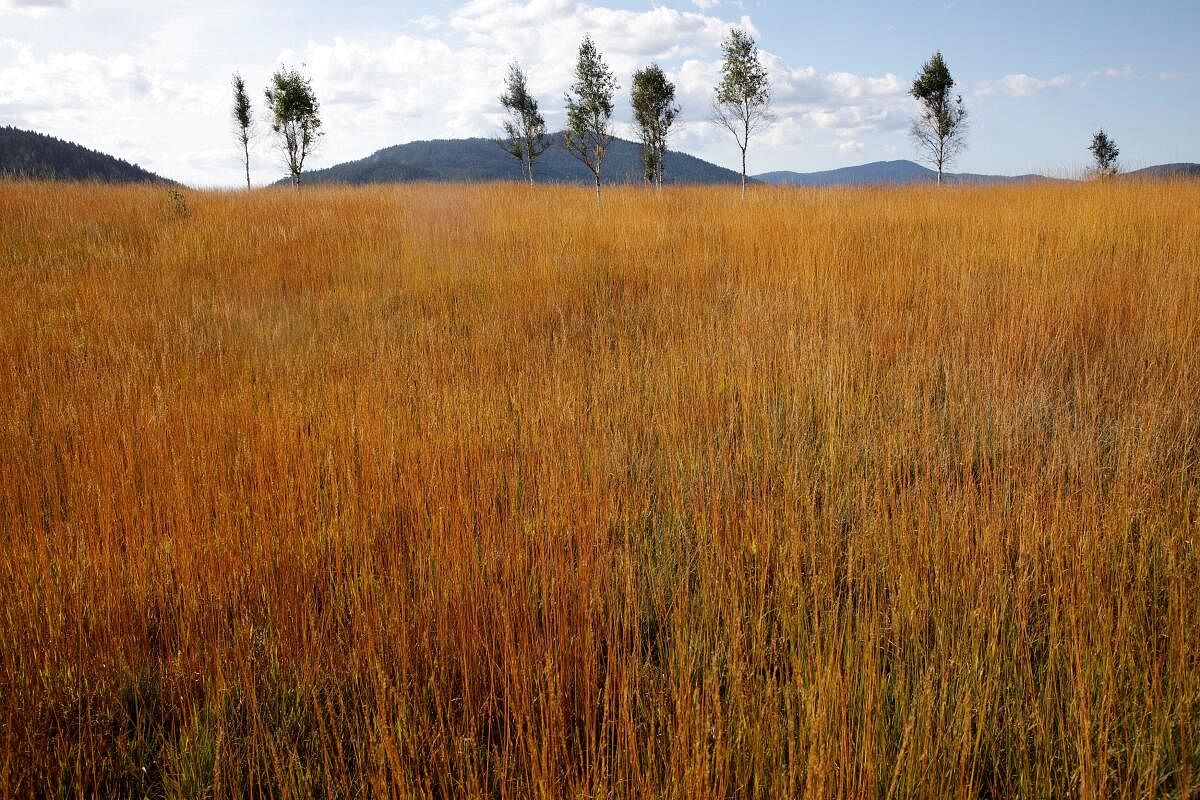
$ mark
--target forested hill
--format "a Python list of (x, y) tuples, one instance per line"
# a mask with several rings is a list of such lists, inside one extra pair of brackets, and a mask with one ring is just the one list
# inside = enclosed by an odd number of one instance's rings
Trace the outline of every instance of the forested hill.
[(92, 180), (115, 183), (167, 182), (162, 177), (121, 159), (46, 135), (9, 126), (0, 126), (0, 177), (79, 181)]
[[(483, 138), (417, 141), (385, 148), (359, 160), (347, 162), (305, 174), (304, 183), (342, 183), (353, 184), (396, 183), (420, 181), (451, 182), (479, 182), (523, 180), (520, 165), (495, 140)], [(666, 181), (675, 184), (728, 184), (740, 182), (740, 174), (687, 154), (671, 150), (666, 158)], [(546, 183), (591, 183), (593, 179), (590, 172), (563, 148), (561, 134), (554, 134), (552, 147), (535, 163), (535, 181)], [(641, 145), (635, 142), (614, 138), (603, 161), (602, 178), (604, 183), (637, 183), (642, 181)]]

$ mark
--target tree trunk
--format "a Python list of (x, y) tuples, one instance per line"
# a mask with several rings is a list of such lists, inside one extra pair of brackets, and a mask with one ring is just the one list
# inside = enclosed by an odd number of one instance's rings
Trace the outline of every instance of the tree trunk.
[(598, 171), (595, 174), (595, 186), (596, 202), (598, 209), (601, 204), (601, 184), (600, 175)]
[(741, 191), (743, 199), (746, 195), (746, 149), (742, 147), (742, 163), (741, 186)]
[(251, 188), (251, 184), (249, 166), (248, 143), (244, 142), (245, 162), (245, 168), (247, 188), (249, 191)]
[(937, 174), (937, 185), (941, 186), (943, 182), (943, 173), (942, 166), (943, 165), (939, 164)]

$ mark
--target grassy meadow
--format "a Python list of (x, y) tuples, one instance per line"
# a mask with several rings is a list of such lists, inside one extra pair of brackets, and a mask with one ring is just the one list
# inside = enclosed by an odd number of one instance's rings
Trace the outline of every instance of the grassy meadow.
[(1200, 183), (1102, 183), (965, 188), (785, 189), (607, 189), (600, 214), (587, 187), (455, 186), (192, 192), (172, 203), (164, 189), (0, 182), (0, 796), (142, 798), (1196, 798), (1200, 789)]

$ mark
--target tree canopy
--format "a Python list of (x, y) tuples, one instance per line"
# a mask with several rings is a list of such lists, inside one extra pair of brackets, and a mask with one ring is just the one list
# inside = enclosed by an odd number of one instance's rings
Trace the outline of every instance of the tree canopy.
[(601, 173), (602, 162), (612, 136), (611, 119), (614, 109), (614, 95), (619, 85), (590, 37), (586, 35), (579, 48), (574, 81), (566, 98), (566, 127), (564, 133), (564, 143), (567, 150), (587, 167), (594, 177), (597, 203), (600, 199)]
[(643, 149), (643, 167), (646, 180), (661, 187), (665, 176), (665, 160), (669, 130), (681, 110), (675, 102), (675, 87), (658, 65), (652, 64), (634, 72), (631, 96), (634, 117)]
[(713, 110), (714, 121), (734, 135), (742, 154), (742, 190), (744, 195), (746, 183), (746, 154), (751, 136), (771, 122), (770, 105), (771, 99), (769, 75), (760, 59), (756, 43), (750, 35), (741, 29), (733, 28), (722, 43), (723, 60), (721, 82), (716, 86)]
[(1098, 175), (1103, 176), (1114, 175), (1120, 170), (1117, 161), (1120, 152), (1115, 142), (1102, 128), (1094, 135), (1089, 149), (1095, 159), (1095, 170)]
[(272, 130), (276, 135), (294, 186), (299, 186), (304, 162), (322, 135), (319, 103), (313, 90), (310, 79), (298, 70), (284, 66), (274, 73), (265, 95), (272, 117)]
[(550, 146), (544, 118), (539, 111), (537, 99), (529, 92), (525, 72), (516, 61), (509, 65), (504, 92), (499, 99), (509, 117), (502, 123), (504, 136), (501, 141), (507, 152), (521, 163), (522, 171), (531, 186), (534, 179), (534, 163)]
[(942, 184), (944, 167), (952, 162), (966, 147), (967, 115), (962, 97), (953, 93), (955, 82), (941, 52), (937, 51), (923, 66), (913, 82), (910, 93), (918, 102), (919, 111), (910, 129), (921, 159), (936, 169), (938, 183)]

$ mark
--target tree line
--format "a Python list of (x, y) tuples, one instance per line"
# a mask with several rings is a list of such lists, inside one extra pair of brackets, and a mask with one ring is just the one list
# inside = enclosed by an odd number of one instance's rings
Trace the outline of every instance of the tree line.
[[(753, 37), (735, 26), (722, 41), (721, 77), (712, 94), (711, 121), (732, 134), (741, 154), (741, 191), (746, 194), (747, 152), (752, 138), (772, 123), (770, 78)], [(565, 97), (566, 123), (562, 136), (563, 148), (586, 167), (594, 179), (596, 199), (600, 203), (604, 157), (614, 134), (612, 123), (618, 82), (589, 34), (579, 45), (573, 81)], [(921, 68), (908, 91), (919, 107), (909, 129), (919, 159), (935, 169), (939, 186), (943, 181), (944, 171), (967, 147), (968, 115), (961, 95), (953, 92), (956, 83), (941, 52), (937, 51)], [(273, 133), (294, 187), (300, 185), (304, 163), (323, 134), (319, 103), (309, 77), (293, 67), (282, 66), (274, 73), (264, 93)], [(670, 132), (682, 109), (676, 102), (675, 87), (658, 64), (652, 63), (633, 72), (630, 96), (634, 121), (642, 147), (643, 175), (646, 181), (660, 189), (666, 178), (666, 157)], [(533, 185), (537, 160), (551, 147), (552, 139), (523, 67), (515, 61), (510, 64), (499, 101), (506, 114), (499, 141), (509, 155), (519, 162), (524, 178)], [(250, 185), (250, 145), (254, 128), (253, 110), (243, 78), (233, 74), (233, 118), (244, 161), (248, 189)], [(1090, 149), (1095, 162), (1095, 175), (1116, 175), (1119, 150), (1103, 129), (1094, 136)]]

